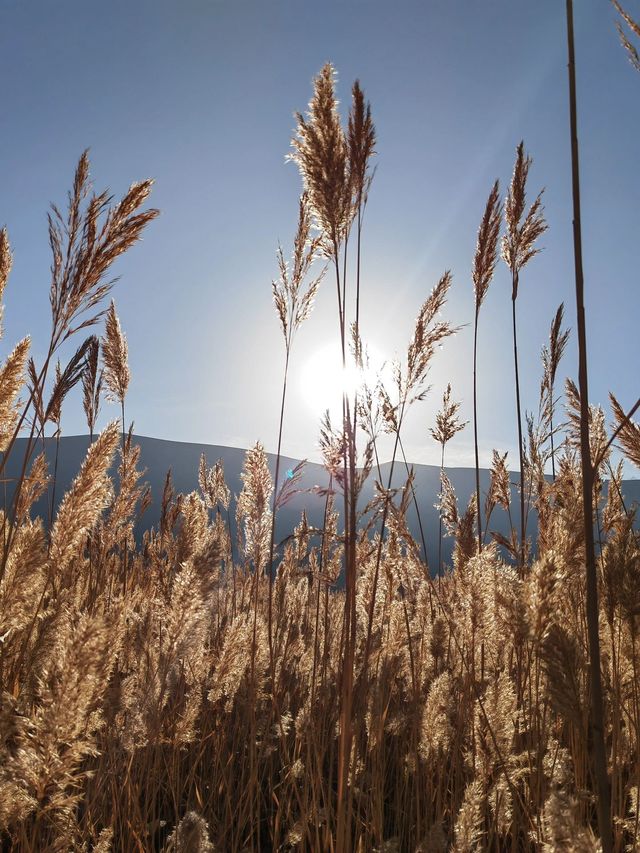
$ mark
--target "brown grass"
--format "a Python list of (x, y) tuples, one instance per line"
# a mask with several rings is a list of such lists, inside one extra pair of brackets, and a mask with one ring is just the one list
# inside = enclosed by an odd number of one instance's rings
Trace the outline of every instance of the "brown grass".
[[(440, 317), (452, 279), (446, 272), (418, 313), (405, 358), (394, 367), (394, 380), (346, 400), (339, 430), (325, 420), (321, 442), (329, 477), (323, 528), (312, 530), (305, 517), (279, 549), (273, 541), (273, 516), (294, 487), (273, 482), (261, 444), (247, 451), (241, 495), (233, 504), (221, 464), (199, 466), (199, 491), (177, 496), (167, 476), (160, 525), (135, 542), (132, 526), (146, 503), (138, 449), (114, 422), (101, 431), (48, 529), (32, 515), (34, 502), (49, 485), (44, 457), (30, 458), (45, 428), (49, 361), (87, 310), (95, 323), (111, 286), (102, 278), (112, 259), (136, 240), (155, 211), (139, 212), (150, 184), (136, 184), (114, 208), (105, 194), (89, 196), (87, 157), (82, 155), (67, 216), (53, 215), (52, 339), (44, 365), (27, 367), (28, 341), (19, 343), (0, 369), (0, 430), (3, 451), (12, 452), (19, 429), (30, 425), (27, 453), (13, 502), (1, 516), (3, 545), (0, 585), (0, 822), (4, 849), (20, 851), (351, 851), (598, 850), (592, 743), (581, 474), (576, 452), (580, 428), (580, 394), (569, 384), (567, 425), (555, 421), (554, 381), (566, 342), (559, 310), (544, 357), (540, 418), (522, 437), (522, 503), (538, 515), (536, 548), (524, 554), (522, 530), (493, 542), (487, 532), (496, 506), (510, 513), (511, 489), (505, 454), (494, 451), (483, 537), (480, 528), (481, 494), (461, 509), (444, 469), (444, 447), (462, 427), (449, 387), (432, 434), (443, 450), (441, 520), (454, 542), (453, 561), (435, 584), (408, 524), (414, 473), (399, 487), (378, 480), (376, 497), (368, 509), (359, 500), (365, 474), (376, 475), (378, 431), (394, 434), (397, 452), (406, 412), (426, 396), (428, 372), (439, 344), (456, 331)], [(361, 212), (370, 191), (375, 132), (360, 86), (355, 87), (347, 131), (340, 124), (331, 65), (318, 76), (308, 118), (299, 117), (294, 156), (305, 183), (291, 265), (280, 251), (274, 298), (288, 358), (293, 335), (309, 311), (320, 280), (309, 271), (322, 248), (336, 272), (341, 342), (351, 314), (356, 358), (364, 358), (358, 319)], [(621, 470), (613, 471), (604, 414), (594, 407), (589, 427), (595, 458), (594, 503), (600, 534), (598, 582), (606, 745), (616, 851), (637, 849), (640, 722), (640, 543), (620, 492)], [(507, 203), (503, 253), (512, 273), (514, 306), (519, 275), (544, 227), (538, 198), (525, 216), (525, 185), (530, 162), (520, 145)], [(62, 408), (70, 380), (82, 381), (89, 432), (95, 429), (103, 385), (96, 338), (87, 340), (52, 385)], [(112, 302), (103, 344), (104, 384), (123, 407), (129, 379), (125, 340)], [(481, 226), (474, 272), (477, 311), (495, 268), (500, 212), (496, 183)], [(621, 450), (635, 466), (640, 462), (640, 429), (612, 399)], [(10, 271), (11, 253), (5, 231), (0, 232), (0, 291)], [(115, 452), (121, 454), (117, 482), (108, 474)], [(231, 540), (230, 513), (236, 512), (238, 543)], [(346, 257), (353, 226), (358, 250)]]

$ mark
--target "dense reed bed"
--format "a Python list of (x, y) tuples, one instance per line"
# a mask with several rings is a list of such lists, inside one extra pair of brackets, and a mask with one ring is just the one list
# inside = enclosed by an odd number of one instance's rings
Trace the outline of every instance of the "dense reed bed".
[[(274, 517), (296, 488), (298, 469), (272, 478), (262, 446), (247, 451), (241, 495), (231, 496), (220, 464), (200, 467), (198, 492), (178, 496), (167, 477), (160, 524), (137, 543), (132, 528), (147, 502), (138, 450), (124, 428), (129, 371), (126, 342), (113, 304), (103, 313), (110, 264), (138, 238), (157, 211), (144, 208), (151, 184), (135, 184), (119, 203), (90, 190), (87, 157), (81, 157), (65, 216), (54, 208), (50, 221), (52, 334), (42, 367), (29, 360), (29, 340), (21, 341), (0, 367), (0, 445), (3, 468), (21, 430), (30, 435), (21, 478), (0, 519), (3, 533), (0, 572), (0, 824), (4, 849), (26, 851), (346, 851), (599, 850), (595, 777), (582, 492), (580, 394), (570, 381), (561, 406), (554, 380), (568, 339), (560, 306), (543, 352), (539, 416), (523, 425), (517, 384), (520, 460), (511, 538), (491, 537), (491, 514), (499, 506), (511, 513), (512, 482), (504, 454), (494, 451), (490, 491), (459, 507), (445, 469), (445, 447), (462, 427), (449, 387), (432, 434), (442, 448), (441, 532), (455, 540), (452, 566), (427, 566), (425, 543), (411, 537), (407, 518), (420, 511), (401, 441), (403, 419), (426, 393), (426, 377), (439, 344), (455, 331), (441, 316), (452, 277), (445, 271), (419, 312), (404, 360), (395, 366), (392, 387), (363, 388), (343, 402), (342, 424), (322, 424), (321, 444), (329, 478), (323, 528), (311, 529), (304, 516), (285, 544), (274, 541)], [(294, 341), (323, 278), (336, 287), (338, 328), (345, 362), (367, 359), (360, 321), (360, 240), (376, 143), (371, 111), (356, 82), (346, 129), (338, 112), (333, 68), (328, 64), (318, 75), (308, 113), (300, 116), (292, 154), (304, 182), (291, 262), (281, 249), (273, 295), (286, 346), (279, 443), (286, 418), (287, 371)], [(593, 523), (597, 533), (598, 629), (613, 850), (637, 850), (639, 834), (640, 738), (640, 542), (621, 492), (622, 466), (612, 463), (613, 438), (633, 465), (640, 466), (640, 429), (613, 397), (614, 433), (608, 430), (603, 410), (592, 406), (587, 426), (593, 462)], [(534, 258), (545, 225), (541, 197), (526, 205), (530, 159), (521, 143), (503, 210), (496, 181), (481, 220), (469, 284), (475, 294), (475, 337), (481, 329), (480, 309), (501, 254), (512, 277), (515, 376), (518, 366), (516, 301), (521, 270)], [(89, 432), (94, 436), (103, 390), (120, 405), (120, 418), (98, 433), (70, 490), (56, 507), (55, 477), (38, 451), (47, 428), (58, 434), (63, 400), (80, 382)], [(65, 366), (52, 367), (63, 342), (104, 315), (104, 338), (86, 338)], [(382, 430), (395, 438), (394, 463), (386, 484), (377, 474), (377, 438)], [(0, 290), (4, 290), (12, 263), (7, 232), (0, 233)], [(365, 508), (358, 499), (365, 477), (378, 476), (376, 499)], [(33, 503), (48, 490), (51, 519), (32, 518)], [(529, 514), (537, 514), (536, 542), (526, 536)], [(474, 425), (477, 447), (478, 423), (474, 348)], [(238, 542), (229, 537), (231, 512), (238, 521)]]

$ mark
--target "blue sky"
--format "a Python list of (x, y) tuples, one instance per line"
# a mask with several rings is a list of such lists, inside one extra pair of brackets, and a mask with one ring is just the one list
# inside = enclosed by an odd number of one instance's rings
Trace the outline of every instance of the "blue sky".
[[(270, 294), (278, 239), (288, 251), (293, 236), (300, 182), (295, 165), (285, 162), (294, 125), (293, 112), (307, 107), (313, 77), (328, 59), (338, 68), (338, 96), (348, 104), (351, 82), (358, 77), (371, 103), (378, 136), (377, 171), (367, 212), (363, 246), (362, 333), (386, 359), (405, 348), (419, 306), (444, 270), (451, 268), (454, 280), (445, 316), (465, 328), (439, 352), (431, 372), (432, 395), (410, 415), (405, 436), (406, 451), (413, 461), (436, 462), (439, 454), (428, 432), (447, 380), (470, 419), (473, 298), (470, 271), (479, 220), (493, 179), (499, 177), (504, 195), (520, 138), (535, 160), (530, 175), (531, 195), (544, 185), (548, 227), (543, 250), (522, 274), (518, 305), (523, 398), (527, 409), (537, 409), (541, 350), (558, 303), (565, 301), (567, 323), (575, 329), (567, 91), (565, 5), (561, 0), (514, 3), (509, 0), (423, 0), (419, 2), (211, 2), (148, 0), (103, 3), (0, 0), (0, 74), (3, 84), (0, 144), (0, 224), (7, 225), (16, 260), (6, 293), (4, 352), (26, 333), (32, 334), (35, 358), (42, 358), (49, 331), (49, 258), (45, 216), (50, 200), (63, 204), (80, 152), (90, 147), (94, 185), (120, 196), (134, 179), (155, 178), (152, 201), (163, 213), (117, 267), (116, 304), (129, 343), (132, 380), (126, 411), (141, 435), (248, 447), (258, 438), (275, 450), (283, 348)], [(618, 43), (613, 7), (602, 0), (575, 3), (585, 262), (592, 401), (605, 404), (609, 388), (629, 407), (640, 392), (633, 367), (638, 361), (637, 205), (640, 189), (637, 151), (640, 81)], [(479, 428), (483, 460), (495, 446), (517, 457), (510, 327), (510, 282), (501, 264), (482, 309), (479, 337)], [(301, 389), (315, 353), (338, 339), (332, 287), (319, 293), (316, 310), (295, 341), (284, 451), (317, 459), (318, 418)], [(451, 445), (450, 464), (472, 464), (472, 434), (469, 428)], [(62, 421), (65, 435), (86, 431), (80, 403), (70, 399)], [(560, 373), (577, 376), (574, 337)], [(639, 0), (626, 0), (630, 12), (640, 18)], [(101, 423), (118, 412), (104, 403)]]

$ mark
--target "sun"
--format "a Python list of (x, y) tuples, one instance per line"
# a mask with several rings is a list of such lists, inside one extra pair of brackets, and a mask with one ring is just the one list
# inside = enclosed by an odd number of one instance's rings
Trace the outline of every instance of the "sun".
[(328, 410), (333, 424), (339, 424), (342, 417), (342, 399), (345, 392), (351, 400), (364, 385), (372, 387), (376, 384), (379, 373), (383, 368), (384, 359), (376, 347), (367, 345), (368, 363), (362, 370), (357, 368), (351, 355), (347, 354), (347, 365), (343, 368), (340, 344), (337, 342), (322, 344), (308, 359), (300, 372), (300, 391), (303, 399), (311, 411), (318, 416)]

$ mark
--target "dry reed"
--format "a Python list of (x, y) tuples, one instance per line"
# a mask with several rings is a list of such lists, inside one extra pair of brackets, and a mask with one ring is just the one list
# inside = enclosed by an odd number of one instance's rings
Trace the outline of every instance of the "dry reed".
[[(91, 445), (81, 469), (47, 529), (32, 508), (50, 481), (44, 456), (30, 457), (47, 420), (58, 425), (69, 387), (81, 380), (89, 432), (95, 430), (103, 388), (95, 337), (82, 344), (45, 395), (48, 360), (87, 310), (96, 323), (110, 289), (102, 277), (112, 259), (135, 241), (155, 212), (137, 213), (150, 184), (137, 185), (112, 209), (106, 193), (88, 198), (88, 161), (82, 156), (66, 218), (53, 214), (52, 336), (49, 357), (40, 369), (27, 363), (29, 340), (20, 343), (0, 368), (0, 433), (3, 451), (13, 452), (19, 427), (34, 422), (14, 502), (1, 517), (5, 533), (0, 589), (0, 826), (4, 850), (197, 851), (341, 850), (348, 851), (597, 850), (596, 781), (593, 765), (581, 470), (576, 453), (582, 426), (579, 391), (567, 384), (568, 424), (554, 421), (554, 385), (566, 338), (559, 309), (543, 359), (541, 436), (532, 425), (520, 442), (521, 473), (539, 522), (535, 552), (524, 553), (524, 535), (512, 526), (511, 538), (488, 534), (493, 512), (511, 513), (511, 483), (505, 454), (495, 451), (481, 530), (480, 486), (462, 508), (444, 468), (444, 448), (463, 426), (448, 385), (432, 435), (442, 448), (440, 519), (454, 542), (452, 562), (435, 585), (406, 517), (416, 497), (410, 466), (401, 485), (379, 479), (371, 505), (358, 504), (365, 477), (377, 468), (377, 435), (386, 428), (399, 450), (406, 412), (428, 394), (428, 374), (439, 344), (455, 331), (440, 315), (452, 280), (446, 272), (419, 311), (404, 360), (395, 366), (393, 382), (346, 397), (340, 430), (323, 421), (321, 445), (329, 480), (322, 529), (312, 529), (306, 516), (277, 550), (273, 517), (297, 485), (274, 482), (261, 444), (247, 451), (240, 496), (232, 498), (221, 463), (199, 465), (199, 491), (177, 496), (167, 475), (159, 525), (136, 542), (133, 525), (147, 504), (138, 447), (124, 429), (117, 478), (109, 473), (119, 444), (119, 425), (111, 422)], [(331, 65), (318, 76), (308, 118), (299, 117), (294, 156), (305, 183), (291, 265), (280, 251), (274, 298), (288, 357), (294, 332), (309, 311), (320, 279), (307, 276), (317, 253), (323, 249), (336, 270), (340, 342), (351, 310), (356, 361), (366, 357), (358, 326), (360, 217), (370, 189), (369, 159), (376, 145), (371, 113), (357, 84), (346, 133), (340, 124)], [(610, 444), (615, 439), (631, 464), (640, 466), (639, 428), (612, 397), (616, 431), (607, 433), (603, 411), (593, 408), (588, 426), (598, 475), (593, 484), (601, 536), (598, 581), (606, 744), (615, 850), (637, 849), (640, 773), (640, 543), (621, 493), (622, 469), (611, 468)], [(503, 254), (512, 274), (514, 312), (520, 273), (544, 228), (539, 197), (525, 216), (525, 186), (530, 161), (520, 145), (507, 203)], [(495, 268), (500, 211), (497, 183), (488, 200), (473, 268), (477, 315)], [(122, 406), (130, 377), (124, 336), (111, 302), (103, 345), (104, 385)], [(350, 274), (345, 248), (353, 223), (357, 229), (355, 305), (344, 300)], [(4, 288), (12, 261), (6, 231), (0, 233), (0, 291)], [(234, 509), (241, 541), (234, 554), (230, 517)], [(359, 424), (366, 447), (358, 455)]]

